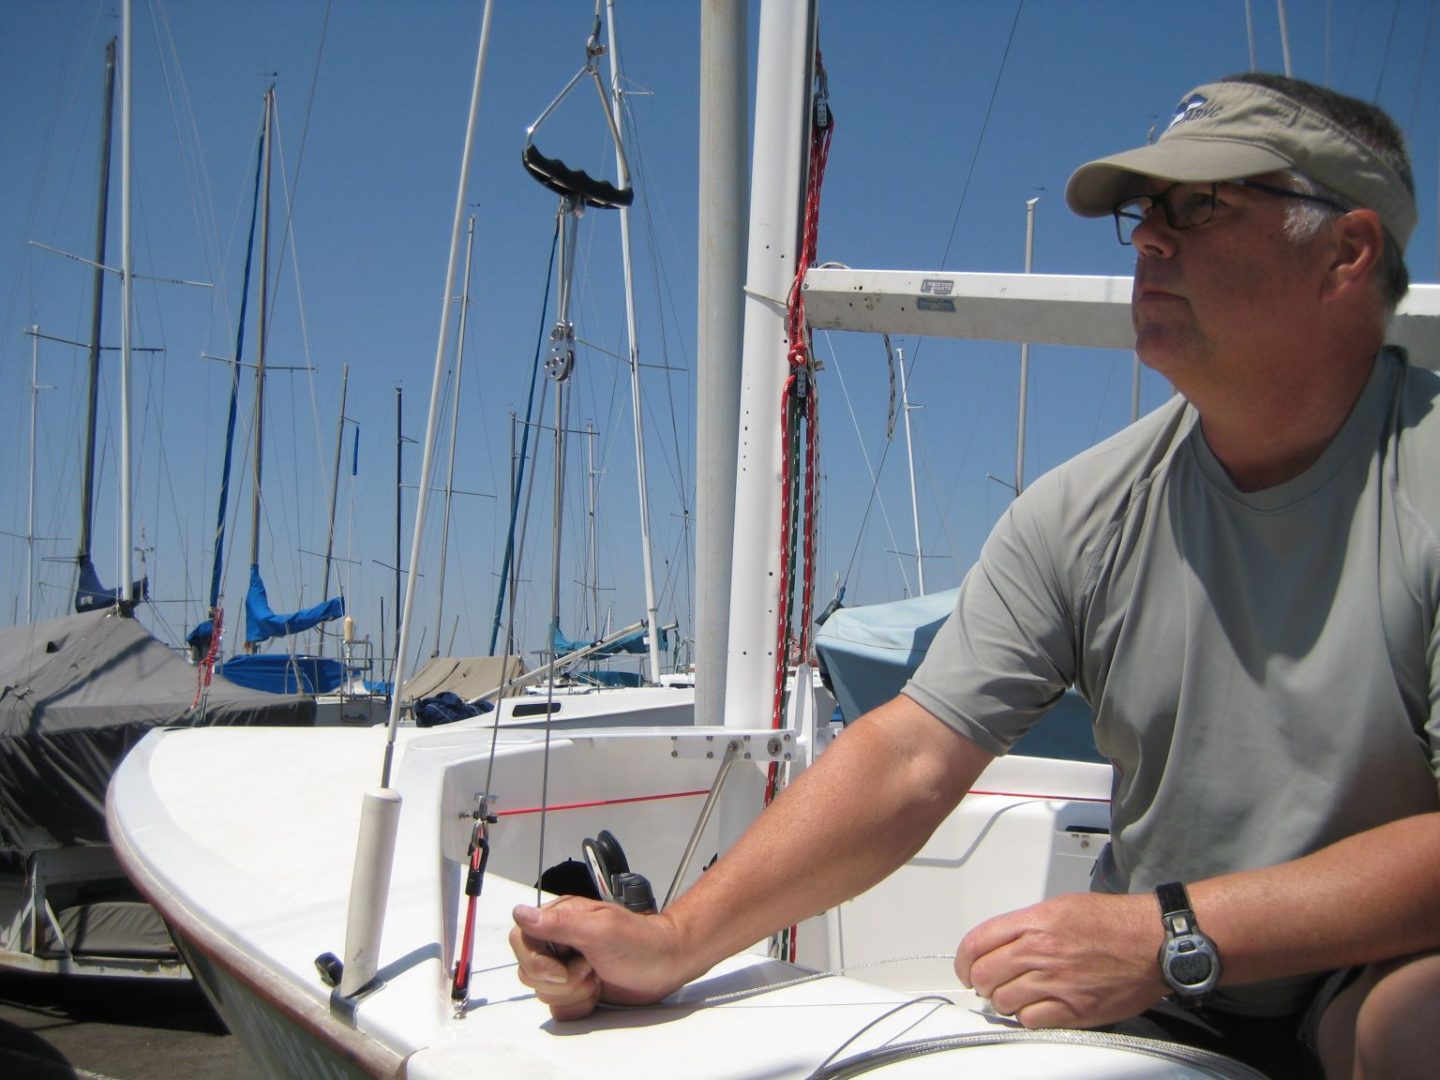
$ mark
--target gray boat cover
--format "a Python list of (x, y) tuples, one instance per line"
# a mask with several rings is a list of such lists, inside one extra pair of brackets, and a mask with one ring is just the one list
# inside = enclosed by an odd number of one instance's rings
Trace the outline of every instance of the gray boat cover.
[(104, 814), (105, 793), (112, 773), (125, 754), (151, 728), (169, 725), (313, 725), (316, 706), (308, 696), (270, 694), (241, 688), (216, 675), (202, 704), (191, 708), (197, 691), (197, 670), (157, 640), (136, 619), (106, 611), (95, 611), (0, 630), (0, 855), (66, 846), (108, 843)]

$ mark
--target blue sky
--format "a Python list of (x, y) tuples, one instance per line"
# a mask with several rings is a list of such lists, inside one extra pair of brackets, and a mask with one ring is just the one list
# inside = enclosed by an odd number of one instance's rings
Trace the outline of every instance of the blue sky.
[[(481, 7), (480, 2), (134, 0), (135, 262), (137, 275), (213, 282), (213, 288), (142, 282), (136, 286), (135, 346), (165, 349), (135, 358), (135, 531), (157, 599), (142, 616), (163, 639), (177, 641), (204, 609), (228, 385), (233, 339), (262, 95), (274, 81), (280, 105), (272, 249), (291, 222), (274, 280), (268, 363), (313, 370), (272, 374), (268, 386), (260, 562), (277, 611), (318, 602), (342, 364), (349, 364), (345, 459), (337, 519), (337, 573), (362, 635), (387, 638), (394, 611), (397, 386), (403, 389), (403, 434), (418, 440), (424, 429)], [(1125, 274), (1131, 264), (1106, 223), (1076, 219), (1063, 208), (1064, 180), (1086, 158), (1138, 144), (1192, 85), (1251, 66), (1244, 0), (1195, 5), (1064, 0), (824, 0), (820, 39), (838, 122), (821, 210), (820, 257), (857, 267), (1018, 272), (1024, 265), (1025, 200), (1038, 195), (1034, 265), (1037, 272)], [(89, 334), (89, 270), (30, 242), (88, 255), (92, 248), (103, 42), (119, 30), (116, 0), (9, 0), (0, 7), (0, 531), (0, 622), (59, 614), (68, 605), (76, 523), (84, 353), (42, 340), (34, 395), (30, 327), (73, 340)], [(439, 638), (445, 652), (486, 652), (505, 527), (512, 412), (524, 413), (536, 340), (553, 318), (542, 310), (556, 199), (519, 168), (525, 129), (581, 65), (593, 0), (500, 0), (496, 6), (468, 198), (476, 218), (476, 249), (463, 374), (453, 516)], [(691, 561), (682, 514), (693, 511), (698, 4), (685, 0), (623, 0), (616, 15), (630, 96), (636, 258), (654, 548), (663, 617), (689, 631)], [(586, 592), (585, 438), (574, 438), (565, 515), (563, 626), (575, 638), (643, 614), (628, 382), (614, 355), (625, 351), (617, 214), (595, 211), (582, 220), (574, 315), (580, 350), (571, 424), (595, 424), (598, 592)], [(907, 340), (921, 521), (930, 590), (955, 585), (1009, 499), (1014, 469), (1018, 346)], [(852, 604), (892, 599), (915, 587), (910, 510), (901, 427), (886, 451), (887, 374), (882, 343), (866, 336), (822, 335), (822, 602), (840, 579)], [(1440, 76), (1435, 5), (1418, 0), (1287, 3), (1292, 73), (1383, 104), (1409, 134), (1420, 194), (1420, 220), (1408, 259), (1415, 281), (1436, 280)], [(1129, 420), (1131, 356), (1037, 347), (1032, 349), (1026, 475), (1032, 478)], [(539, 648), (549, 611), (549, 451), (544, 452), (532, 508), (518, 630), (527, 652)], [(117, 578), (118, 363), (107, 353), (95, 559), (107, 584)], [(543, 150), (598, 173), (612, 160), (593, 93), (581, 87), (541, 132)], [(225, 603), (232, 627), (240, 618), (251, 522), (249, 477), (232, 508)], [(437, 640), (438, 517), (422, 562), (415, 644), (427, 656)], [(1252, 0), (1256, 64), (1277, 71), (1283, 62), (1275, 4)], [(402, 561), (408, 561), (421, 449), (403, 448)], [(34, 593), (27, 591), (31, 402), (37, 403)], [(119, 344), (118, 288), (107, 294), (105, 342)], [(1159, 404), (1169, 387), (1145, 375), (1141, 407)], [(109, 258), (119, 254), (118, 150)], [(249, 374), (241, 398), (242, 432), (253, 405)], [(357, 426), (359, 472), (348, 471)], [(875, 499), (870, 471), (885, 459)]]

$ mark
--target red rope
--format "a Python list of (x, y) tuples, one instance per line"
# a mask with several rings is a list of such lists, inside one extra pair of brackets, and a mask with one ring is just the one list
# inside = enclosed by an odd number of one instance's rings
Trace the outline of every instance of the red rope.
[[(810, 653), (810, 626), (813, 615), (818, 459), (818, 386), (804, 299), (806, 270), (817, 261), (820, 197), (835, 122), (828, 103), (828, 89), (822, 54), (816, 48), (816, 82), (799, 257), (787, 304), (788, 375), (781, 393), (781, 455), (780, 560), (771, 727), (778, 729), (783, 725), (784, 692), (792, 651), (802, 663)], [(798, 621), (794, 614), (795, 532), (800, 531), (801, 594)], [(770, 763), (763, 802), (768, 805), (778, 792), (779, 764)], [(797, 522), (797, 496), (804, 472), (803, 522)], [(803, 452), (797, 439), (801, 423), (805, 429)], [(803, 454), (803, 470), (798, 466)]]
[(553, 813), (584, 809), (677, 799), (691, 798), (708, 795), (710, 789), (696, 789), (698, 790), (616, 798), (564, 804), (555, 804), (495, 811), (495, 817), (537, 814), (544, 812)]
[[(787, 327), (789, 374), (782, 391), (781, 424), (782, 469), (780, 523), (780, 564), (772, 718), (773, 728), (782, 726), (785, 682), (792, 650), (802, 662), (809, 654), (813, 608), (817, 504), (818, 450), (818, 387), (804, 300), (804, 284), (807, 268), (815, 264), (818, 241), (820, 198), (835, 121), (828, 105), (824, 61), (817, 47), (815, 113), (812, 125), (799, 257), (787, 304)], [(801, 534), (799, 560), (802, 586), (797, 620), (794, 610), (796, 530)], [(766, 794), (767, 805), (774, 795), (777, 771), (772, 763)], [(797, 494), (803, 481), (803, 522), (797, 522)], [(799, 443), (799, 427), (805, 425), (803, 451)]]
[(214, 667), (218, 654), (221, 641), (223, 624), (223, 608), (216, 608), (214, 613), (209, 648), (197, 668), (197, 689), (191, 707), (195, 708), (205, 690), (211, 685)]
[[(815, 56), (815, 91), (800, 251), (787, 305), (788, 375), (781, 394), (781, 536), (772, 725), (777, 730), (783, 723), (784, 692), (793, 640), (797, 661), (808, 660), (813, 609), (818, 461), (818, 387), (803, 292), (806, 270), (816, 262), (821, 191), (835, 121), (829, 108), (827, 79), (818, 45)], [(797, 489), (800, 484), (798, 426), (805, 425), (803, 456), (804, 509), (800, 558), (802, 578), (798, 633), (792, 633)], [(797, 927), (791, 926), (779, 939), (786, 958), (794, 963), (797, 951)], [(763, 803), (768, 806), (778, 793), (779, 765), (770, 763)]]

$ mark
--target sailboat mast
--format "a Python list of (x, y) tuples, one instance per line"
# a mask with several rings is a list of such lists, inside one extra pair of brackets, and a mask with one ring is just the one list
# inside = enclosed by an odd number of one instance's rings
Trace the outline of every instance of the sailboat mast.
[(591, 624), (593, 637), (597, 638), (603, 635), (600, 609), (598, 572), (597, 525), (597, 498), (598, 472), (595, 462), (595, 450), (596, 430), (593, 423), (587, 423), (586, 431), (587, 441), (587, 498), (589, 569), (589, 577), (591, 597)]
[[(773, 417), (788, 374), (786, 312), (769, 298), (786, 296), (792, 287), (799, 251), (806, 161), (809, 131), (816, 30), (813, 5), (765, 1), (760, 11), (760, 52), (757, 65), (753, 176), (744, 307), (745, 315), (740, 415)], [(725, 673), (725, 726), (745, 726), (770, 713), (778, 654), (774, 616), (778, 610), (782, 554), (773, 539), (780, 536), (781, 433), (777, 422), (743, 424), (739, 436), (735, 497), (728, 652)], [(714, 679), (716, 674), (701, 672), (700, 680)]]
[(910, 413), (912, 408), (908, 396), (908, 381), (903, 350), (897, 350), (897, 359), (900, 376), (902, 412), (904, 422), (912, 518), (914, 533), (919, 595), (924, 596), (926, 592), (924, 573), (924, 558), (918, 508), (913, 452), (913, 443)]
[[(439, 331), (422, 457), (421, 474), (417, 495), (417, 506), (412, 535), (411, 564), (413, 569), (420, 559), (431, 475), (434, 435), (439, 409), (439, 390), (442, 382), (456, 267), (467, 184), (472, 159), (477, 116), (491, 24), (492, 0), (487, 0), (483, 12), (466, 134), (452, 224), (452, 236), (445, 280)], [(382, 786), (389, 785), (400, 712), (400, 693), (404, 684), (403, 660), (408, 644), (410, 619), (417, 590), (413, 572), (406, 591), (394, 673), (394, 682), (387, 728), (387, 741), (381, 776)]]
[(83, 563), (91, 558), (95, 462), (95, 434), (97, 421), (101, 347), (100, 342), (103, 307), (110, 171), (112, 144), (116, 54), (116, 42), (113, 37), (107, 44), (102, 113), (102, 131), (99, 165), (99, 188), (97, 200), (96, 231), (88, 374), (88, 387), (80, 514), (80, 530), (77, 563)]
[[(643, 426), (630, 235), (630, 206), (623, 206), (619, 209), (630, 379), (643, 571), (647, 617), (648, 681), (655, 683), (659, 681), (660, 665), (658, 630), (658, 611), (655, 592), (651, 545), (647, 478)], [(623, 114), (620, 59), (618, 48), (613, 0), (607, 0), (609, 50), (611, 77), (611, 107), (616, 135), (617, 185), (624, 190), (631, 187), (626, 158), (621, 149)]]
[[(1028, 402), (1029, 343), (1022, 343), (1020, 353), (1020, 379), (1018, 393), (1016, 468), (1014, 489), (1017, 497), (1024, 491), (1025, 454)], [(1034, 222), (1035, 207), (1039, 200), (1038, 196), (1026, 200), (1026, 231), (1024, 273), (1031, 274), (1033, 264)]]
[(219, 611), (224, 563), (225, 543), (233, 459), (235, 429), (237, 424), (241, 369), (256, 234), (260, 205), (265, 149), (263, 132), (256, 149), (251, 212), (246, 247), (238, 315), (235, 328), (235, 344), (230, 364), (230, 383), (216, 523), (212, 545), (212, 568), (207, 618), (212, 621)]
[(33, 622), (33, 598), (35, 577), (35, 507), (36, 463), (36, 434), (39, 391), (43, 389), (38, 382), (38, 357), (39, 327), (37, 323), (31, 328), (32, 346), (32, 361), (31, 396), (29, 435), (29, 470), (28, 485), (27, 544), (26, 623)]
[[(322, 597), (328, 597), (333, 555), (336, 511), (343, 442), (349, 365), (345, 363), (342, 367), (342, 378), (340, 392), (339, 412), (337, 423), (331, 492), (329, 497), (327, 539), (325, 552)], [(322, 657), (325, 651), (325, 638), (323, 632), (320, 637), (319, 652)]]
[(744, 292), (747, 234), (735, 224), (748, 218), (747, 181), (748, 146), (747, 3), (743, 0), (709, 0), (701, 6), (698, 236), (696, 394), (706, 405), (696, 415), (694, 658), (696, 669), (696, 724), (717, 725), (725, 716), (725, 668), (728, 645), (731, 566), (741, 378), (740, 363), (744, 321)]
[(263, 131), (263, 166), (264, 180), (261, 205), (261, 250), (258, 298), (258, 320), (255, 407), (255, 423), (250, 560), (251, 567), (259, 565), (259, 539), (262, 502), (263, 448), (266, 358), (268, 329), (268, 260), (272, 155), (271, 146), (274, 103), (274, 85), (266, 92)]
[(131, 229), (132, 117), (132, 19), (131, 0), (122, 0), (122, 253), (121, 278), (122, 305), (121, 364), (121, 403), (120, 525), (119, 532), (120, 578), (118, 598), (128, 598), (132, 593), (131, 552), (132, 543), (130, 413), (131, 319), (133, 299), (133, 260)]
[(396, 397), (396, 443), (395, 494), (394, 613), (395, 653), (392, 659), (392, 678), (394, 682), (392, 697), (399, 692), (398, 671), (398, 659), (400, 655), (400, 640), (402, 628), (402, 522), (403, 448), (406, 438), (403, 432), (403, 387), (397, 385), (395, 389)]

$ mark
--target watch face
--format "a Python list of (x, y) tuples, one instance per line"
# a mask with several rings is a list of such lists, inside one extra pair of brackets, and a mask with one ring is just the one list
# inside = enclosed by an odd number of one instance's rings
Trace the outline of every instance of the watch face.
[(1174, 982), (1186, 986), (1198, 986), (1204, 984), (1211, 974), (1213, 966), (1212, 958), (1204, 952), (1178, 952), (1172, 955), (1169, 966), (1169, 973)]

